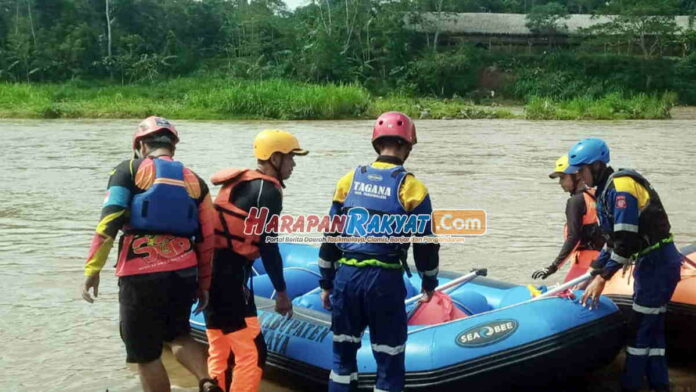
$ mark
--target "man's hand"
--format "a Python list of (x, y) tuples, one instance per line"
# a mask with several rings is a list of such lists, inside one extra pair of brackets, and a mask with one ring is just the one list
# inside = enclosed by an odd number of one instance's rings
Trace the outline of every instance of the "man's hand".
[(556, 272), (557, 272), (558, 268), (558, 267), (553, 264), (548, 267), (535, 271), (532, 275), (533, 280), (534, 279), (545, 279)]
[(198, 290), (197, 292), (198, 302), (196, 307), (194, 310), (193, 314), (196, 315), (200, 313), (207, 307), (209, 300), (209, 294), (208, 290)]
[(275, 300), (276, 304), (275, 305), (275, 311), (280, 314), (284, 316), (292, 317), (293, 313), (292, 304), (288, 296), (286, 290), (281, 292), (277, 292)]
[(599, 303), (600, 297), (605, 287), (606, 281), (601, 275), (597, 275), (587, 288), (584, 293), (581, 300), (581, 304), (584, 306), (589, 306), (590, 309), (596, 308)]
[[(94, 298), (98, 297), (98, 290), (100, 279), (100, 275), (97, 271), (97, 273), (86, 277), (82, 291), (82, 298), (86, 301), (90, 303), (94, 303)], [(92, 288), (94, 297), (93, 299), (89, 292), (90, 288)]]
[(323, 307), (327, 310), (331, 310), (332, 306), (330, 297), (331, 295), (331, 291), (329, 290), (322, 289), (320, 296)]
[(421, 299), (418, 301), (422, 303), (426, 303), (430, 302), (433, 296), (434, 292), (434, 290), (427, 290), (423, 289), (421, 293), (422, 295)]

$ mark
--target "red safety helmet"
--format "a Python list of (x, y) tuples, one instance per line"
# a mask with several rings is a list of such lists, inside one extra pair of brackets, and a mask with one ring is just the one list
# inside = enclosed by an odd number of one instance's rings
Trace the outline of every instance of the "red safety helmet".
[(415, 125), (409, 116), (399, 112), (386, 112), (379, 116), (374, 125), (372, 139), (373, 147), (376, 140), (382, 137), (396, 137), (401, 139), (412, 145), (417, 144), (416, 129)]
[(178, 133), (174, 125), (168, 120), (162, 117), (150, 116), (141, 122), (133, 136), (133, 150), (137, 149), (137, 143), (142, 139), (163, 130), (169, 131), (169, 132), (174, 138), (173, 143), (176, 144), (179, 140)]

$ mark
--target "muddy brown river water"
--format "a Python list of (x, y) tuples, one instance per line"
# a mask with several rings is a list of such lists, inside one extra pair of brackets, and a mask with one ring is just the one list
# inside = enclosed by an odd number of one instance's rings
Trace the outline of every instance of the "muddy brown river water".
[[(116, 279), (113, 275), (114, 251), (102, 276), (99, 299), (92, 306), (81, 299), (82, 267), (99, 214), (109, 173), (118, 162), (129, 157), (130, 138), (137, 120), (82, 120), (76, 121), (0, 120), (0, 153), (4, 167), (0, 190), (0, 391), (138, 391), (140, 386), (134, 369), (125, 365), (125, 354), (118, 332), (118, 304)], [(489, 217), (487, 234), (459, 244), (442, 245), (441, 268), (462, 271), (487, 266), (491, 278), (529, 284), (531, 272), (552, 262), (560, 246), (566, 196), (547, 176), (555, 160), (580, 138), (594, 136), (605, 137), (611, 148), (614, 167), (633, 167), (647, 176), (660, 194), (671, 219), (678, 246), (696, 243), (696, 204), (694, 175), (696, 167), (696, 134), (693, 119), (659, 121), (605, 122), (532, 122), (520, 120), (450, 121), (417, 121), (419, 141), (406, 165), (428, 186), (435, 208), (485, 208)], [(295, 133), (311, 154), (300, 158), (285, 193), (284, 209), (291, 214), (327, 212), (336, 180), (357, 164), (370, 162), (375, 156), (369, 141), (372, 124), (368, 121), (276, 122), (179, 122), (182, 141), (175, 156), (206, 179), (219, 168), (254, 165), (250, 147), (254, 135), (264, 128), (283, 128)], [(696, 364), (673, 366), (671, 370), (677, 391), (696, 391)], [(621, 360), (593, 375), (592, 391), (612, 391)], [(165, 353), (165, 360), (177, 388), (191, 391), (196, 382)], [(295, 391), (281, 381), (264, 384), (263, 391)], [(550, 279), (552, 283), (562, 280), (562, 272)]]

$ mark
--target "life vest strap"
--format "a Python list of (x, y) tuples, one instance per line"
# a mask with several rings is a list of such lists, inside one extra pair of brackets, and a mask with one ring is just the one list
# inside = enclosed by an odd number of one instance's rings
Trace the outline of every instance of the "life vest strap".
[(228, 209), (217, 204), (214, 204), (214, 208), (219, 212), (224, 214), (228, 214), (234, 216), (238, 218), (244, 219), (249, 215), (246, 215), (242, 213)]
[(402, 269), (403, 267), (401, 263), (387, 263), (380, 260), (374, 258), (361, 260), (359, 261), (354, 258), (345, 258), (345, 257), (338, 260), (339, 263), (346, 265), (357, 267), (365, 267), (370, 266), (375, 267), (379, 267), (387, 269)]
[(215, 229), (215, 234), (218, 235), (222, 236), (228, 239), (229, 240), (234, 240), (242, 242), (247, 242), (256, 245), (260, 245), (260, 242), (251, 240), (253, 241), (248, 240), (252, 237), (242, 237), (232, 234), (231, 233)]
[(663, 246), (667, 244), (673, 243), (673, 237), (674, 236), (670, 235), (643, 249), (638, 252), (634, 253), (630, 258), (632, 260), (636, 260), (641, 257), (655, 250), (659, 249)]

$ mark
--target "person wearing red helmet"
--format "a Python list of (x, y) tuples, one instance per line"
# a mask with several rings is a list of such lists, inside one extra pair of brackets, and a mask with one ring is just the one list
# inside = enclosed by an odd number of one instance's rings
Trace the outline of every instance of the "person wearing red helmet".
[[(326, 243), (321, 246), (318, 260), (322, 277), (320, 282), (323, 307), (332, 310), (332, 324), (334, 360), (329, 382), (329, 391), (335, 392), (355, 390), (358, 378), (356, 357), (364, 331), (369, 325), (371, 346), (378, 368), (374, 391), (401, 391), (404, 387), (405, 370), (404, 353), (407, 334), (407, 318), (405, 306), (406, 289), (403, 275), (409, 243), (367, 242)], [(354, 211), (366, 211), (369, 217), (427, 215), (432, 213), (431, 201), (426, 187), (402, 166), (417, 142), (415, 125), (409, 117), (399, 112), (387, 112), (378, 117), (373, 129), (372, 145), (379, 155), (375, 162), (352, 170), (338, 181), (329, 215), (347, 214), (349, 218)], [(413, 243), (414, 262), (422, 279), (424, 301), (429, 301), (438, 282), (439, 245), (435, 243)], [(425, 230), (413, 235), (426, 236), (431, 234), (429, 223)], [(383, 232), (367, 234), (371, 236), (386, 236)], [(354, 236), (345, 229), (341, 236)]]
[(213, 380), (209, 380), (204, 349), (190, 337), (189, 314), (196, 297), (199, 299), (198, 312), (207, 305), (214, 241), (214, 210), (207, 186), (203, 180), (181, 163), (172, 159), (179, 136), (173, 124), (164, 118), (152, 116), (141, 122), (133, 137), (134, 159), (123, 161), (111, 172), (101, 216), (84, 269), (86, 278), (82, 288), (82, 297), (91, 304), (98, 295), (100, 274), (117, 235), (121, 231), (116, 274), (119, 279), (120, 333), (126, 348), (127, 362), (137, 364), (144, 391), (170, 391), (168, 375), (160, 360), (163, 344), (169, 344), (176, 358), (197, 377), (202, 391), (219, 391)]

